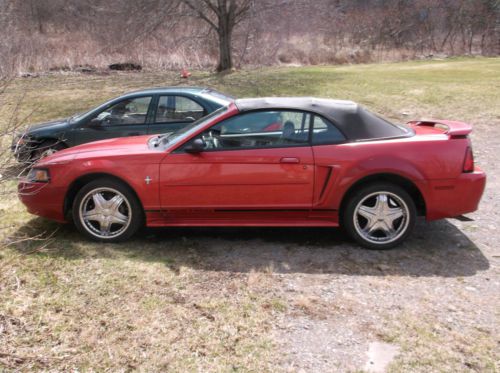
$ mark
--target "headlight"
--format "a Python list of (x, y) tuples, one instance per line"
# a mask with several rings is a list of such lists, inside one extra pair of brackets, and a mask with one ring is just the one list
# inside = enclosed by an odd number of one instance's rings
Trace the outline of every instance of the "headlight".
[(30, 151), (35, 149), (35, 144), (33, 140), (28, 134), (24, 133), (16, 135), (13, 139), (12, 144), (12, 148), (15, 152), (24, 151)]
[(48, 183), (50, 180), (49, 172), (47, 169), (39, 168), (32, 168), (29, 172), (27, 178), (28, 182), (37, 182)]

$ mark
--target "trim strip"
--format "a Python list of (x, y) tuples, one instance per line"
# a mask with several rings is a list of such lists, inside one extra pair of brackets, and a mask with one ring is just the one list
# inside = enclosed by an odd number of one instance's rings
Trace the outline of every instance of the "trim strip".
[[(306, 209), (308, 208), (302, 209), (223, 209), (201, 208), (196, 209), (190, 208), (184, 208), (180, 209), (175, 209), (175, 211), (191, 211), (189, 212), (207, 210), (217, 212), (307, 212), (305, 211), (314, 212), (332, 212), (339, 211), (336, 209)], [(162, 210), (144, 210), (144, 212), (149, 213), (162, 212), (170, 210), (167, 208)]]

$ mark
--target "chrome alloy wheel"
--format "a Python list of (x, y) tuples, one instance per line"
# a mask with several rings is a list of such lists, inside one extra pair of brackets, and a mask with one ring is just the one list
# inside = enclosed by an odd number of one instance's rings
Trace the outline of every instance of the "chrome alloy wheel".
[(80, 221), (85, 229), (94, 236), (101, 239), (110, 239), (118, 236), (127, 230), (131, 222), (131, 207), (128, 201), (123, 194), (113, 188), (105, 187), (94, 189), (87, 193), (81, 201), (79, 208), (79, 215)]
[(403, 235), (406, 231), (410, 221), (409, 216), (410, 212), (408, 207), (404, 200), (394, 193), (383, 191), (379, 191), (365, 196), (356, 206), (353, 216), (353, 221), (355, 229), (362, 238), (367, 241), (376, 244), (387, 244), (395, 241)]

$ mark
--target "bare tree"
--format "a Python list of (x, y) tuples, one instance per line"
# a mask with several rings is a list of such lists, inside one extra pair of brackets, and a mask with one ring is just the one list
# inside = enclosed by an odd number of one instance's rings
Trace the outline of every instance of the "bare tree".
[(16, 179), (31, 166), (27, 163), (18, 163), (11, 152), (11, 144), (14, 144), (17, 137), (21, 132), (23, 125), (30, 115), (21, 115), (20, 111), (21, 105), (24, 99), (24, 93), (21, 93), (19, 97), (16, 97), (16, 102), (13, 106), (7, 99), (7, 91), (13, 81), (9, 78), (0, 76), (0, 110), (4, 114), (0, 124), (0, 198), (7, 198), (8, 195), (16, 193), (8, 182)]
[(232, 36), (235, 28), (247, 15), (254, 4), (254, 0), (181, 0), (192, 12), (194, 16), (202, 20), (208, 24), (213, 31), (215, 31), (218, 37), (219, 51), (219, 59), (217, 71), (224, 71), (233, 68), (232, 47)]
[(384, 53), (392, 59), (420, 57), (434, 54), (447, 55), (475, 54), (496, 55), (500, 54), (500, 0), (214, 0), (71, 0), (0, 0), (0, 29), (5, 37), (0, 38), (0, 73), (21, 74), (49, 70), (80, 69), (84, 64), (103, 69), (113, 62), (135, 62), (152, 69), (207, 68), (216, 65), (219, 71), (230, 69), (235, 65), (267, 65), (296, 62), (304, 64), (358, 62), (384, 59)]

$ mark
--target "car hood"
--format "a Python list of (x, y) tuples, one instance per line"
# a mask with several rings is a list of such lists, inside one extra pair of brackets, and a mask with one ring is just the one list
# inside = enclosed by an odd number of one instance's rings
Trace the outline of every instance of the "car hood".
[(26, 132), (29, 134), (38, 132), (43, 130), (50, 129), (54, 129), (64, 127), (68, 125), (68, 119), (66, 118), (64, 119), (60, 119), (42, 123), (36, 124), (29, 126)]
[(65, 163), (75, 159), (82, 159), (98, 157), (108, 157), (128, 155), (151, 152), (148, 146), (148, 140), (153, 136), (149, 135), (140, 136), (116, 138), (92, 142), (73, 147), (59, 151), (39, 161), (37, 165), (41, 165), (55, 163)]

